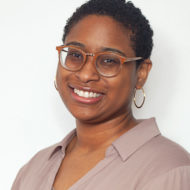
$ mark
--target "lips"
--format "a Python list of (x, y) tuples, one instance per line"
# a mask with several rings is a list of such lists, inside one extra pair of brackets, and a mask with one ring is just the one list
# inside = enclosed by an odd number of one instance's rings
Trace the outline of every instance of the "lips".
[(105, 90), (100, 90), (96, 88), (88, 86), (84, 86), (80, 85), (69, 84), (68, 86), (73, 89), (74, 89), (90, 92), (99, 94), (103, 94), (101, 95), (105, 94)]
[(95, 93), (91, 91), (90, 92), (88, 91), (79, 90), (75, 88), (74, 89), (74, 93), (75, 93), (81, 97), (89, 98), (93, 98), (101, 96), (103, 94), (97, 93)]
[(105, 94), (105, 93), (101, 91), (91, 87), (87, 86), (82, 86), (70, 84), (68, 85), (71, 91), (71, 95), (74, 100), (81, 103), (88, 104), (93, 104), (98, 102), (102, 99)]

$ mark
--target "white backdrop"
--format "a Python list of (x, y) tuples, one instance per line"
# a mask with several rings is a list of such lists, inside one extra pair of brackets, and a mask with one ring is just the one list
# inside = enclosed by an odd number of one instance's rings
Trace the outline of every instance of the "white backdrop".
[[(68, 1), (64, 0), (0, 0), (0, 90), (0, 113), (1, 117), (0, 122), (0, 182), (1, 189), (8, 190), (11, 186), (14, 179), (20, 167), (30, 159), (35, 153), (41, 149), (59, 141), (71, 130), (75, 127), (75, 123), (74, 119), (66, 109), (53, 85), (58, 60), (55, 46), (62, 44), (63, 27), (67, 19), (71, 14), (84, 0), (72, 0)], [(145, 86), (145, 91), (147, 96), (145, 104), (143, 108), (139, 110), (133, 107), (134, 115), (138, 118), (145, 118), (156, 117), (160, 129), (162, 134), (177, 142), (190, 152), (190, 128), (189, 121), (190, 91), (190, 61), (189, 57), (190, 51), (190, 0), (161, 0), (157, 1), (147, 0), (133, 0), (134, 4), (140, 8), (144, 14), (150, 21), (154, 31), (154, 48), (152, 56), (153, 66), (147, 82)]]

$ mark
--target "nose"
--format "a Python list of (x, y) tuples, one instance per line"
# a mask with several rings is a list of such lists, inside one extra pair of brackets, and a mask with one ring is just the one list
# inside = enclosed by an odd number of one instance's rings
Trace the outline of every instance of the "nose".
[(87, 83), (91, 81), (98, 81), (100, 78), (100, 76), (96, 69), (94, 61), (93, 56), (88, 56), (85, 63), (84, 64), (82, 68), (78, 71), (76, 73), (77, 78), (82, 82)]

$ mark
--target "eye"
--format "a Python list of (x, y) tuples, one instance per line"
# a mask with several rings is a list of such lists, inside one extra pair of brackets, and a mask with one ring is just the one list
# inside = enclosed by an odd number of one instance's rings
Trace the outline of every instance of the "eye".
[(70, 48), (62, 50), (67, 53), (66, 54), (67, 58), (72, 59), (78, 60), (76, 59), (80, 60), (78, 59), (83, 59), (83, 55), (82, 54), (79, 50), (73, 48)]
[(110, 64), (108, 63), (113, 64), (111, 63), (115, 64), (117, 62), (113, 59), (104, 59), (104, 63)]
[(114, 55), (110, 54), (112, 55), (108, 54), (110, 55), (106, 54), (104, 54), (100, 55), (97, 59), (97, 61), (96, 61), (99, 67), (102, 67), (107, 68), (107, 67), (111, 68), (115, 67), (114, 68), (119, 66), (120, 65), (120, 61), (119, 58)]
[(102, 59), (102, 61), (101, 65), (105, 67), (116, 67), (114, 66), (118, 65), (118, 60), (117, 59), (109, 58), (104, 58), (106, 59)]
[(80, 59), (82, 56), (82, 54), (78, 52), (68, 52), (67, 56), (68, 54), (68, 56), (72, 56), (72, 57)]

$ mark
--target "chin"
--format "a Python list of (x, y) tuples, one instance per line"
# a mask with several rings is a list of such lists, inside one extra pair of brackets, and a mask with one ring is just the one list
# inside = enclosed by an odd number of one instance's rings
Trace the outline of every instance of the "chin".
[(85, 123), (98, 123), (102, 121), (101, 116), (100, 118), (100, 114), (90, 112), (89, 110), (84, 110), (80, 109), (77, 113), (76, 109), (75, 111), (72, 111), (70, 110), (71, 113), (75, 119)]

